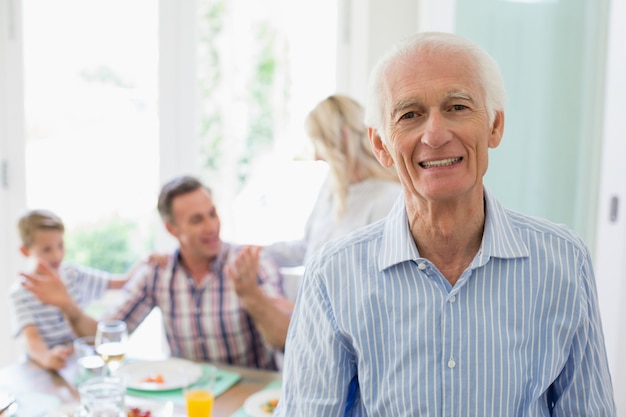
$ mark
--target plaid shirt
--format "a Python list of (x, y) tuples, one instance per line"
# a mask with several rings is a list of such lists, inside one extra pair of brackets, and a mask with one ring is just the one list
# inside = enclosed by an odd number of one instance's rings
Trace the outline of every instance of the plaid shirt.
[[(221, 250), (208, 275), (199, 286), (194, 285), (193, 279), (181, 265), (178, 250), (171, 256), (166, 268), (146, 267), (126, 284), (126, 298), (113, 314), (112, 318), (125, 320), (131, 333), (155, 307), (161, 308), (168, 345), (173, 356), (194, 360), (217, 362), (264, 369), (276, 369), (274, 358), (275, 349), (264, 340), (251, 317), (246, 312), (224, 270), (225, 265), (232, 261), (241, 247), (223, 242)], [(275, 264), (270, 259), (260, 256), (258, 276), (259, 284), (268, 296), (283, 296), (282, 278)]]

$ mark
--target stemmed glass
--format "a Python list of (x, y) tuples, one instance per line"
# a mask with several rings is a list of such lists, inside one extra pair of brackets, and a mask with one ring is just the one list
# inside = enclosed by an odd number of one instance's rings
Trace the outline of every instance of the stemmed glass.
[(128, 333), (127, 327), (125, 322), (121, 320), (107, 320), (98, 322), (95, 340), (96, 351), (105, 362), (105, 371), (107, 375), (114, 375), (124, 358), (127, 349)]

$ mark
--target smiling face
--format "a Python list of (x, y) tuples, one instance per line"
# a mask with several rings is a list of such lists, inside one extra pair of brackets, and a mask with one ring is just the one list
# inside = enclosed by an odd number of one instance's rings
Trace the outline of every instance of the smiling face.
[(370, 129), (370, 138), (379, 160), (385, 166), (395, 165), (406, 195), (430, 202), (461, 201), (466, 198), (473, 199), (482, 197), (483, 190), (482, 181), (488, 165), (488, 148), (498, 146), (503, 132), (504, 117), (502, 112), (497, 113), (494, 122), (490, 124), (485, 105), (484, 90), (479, 83), (474, 63), (466, 56), (438, 51), (423, 50), (413, 53), (408, 59), (400, 60), (388, 66), (383, 90), (384, 110), (384, 141), (375, 130)]
[(21, 251), (23, 255), (31, 258), (37, 262), (42, 262), (57, 272), (64, 258), (65, 253), (64, 240), (64, 232), (59, 230), (47, 230), (43, 229), (34, 231), (32, 243), (28, 248), (22, 246)]
[(175, 197), (172, 202), (172, 222), (166, 222), (166, 228), (179, 242), (183, 254), (197, 260), (213, 260), (219, 253), (221, 247), (220, 232), (220, 220), (209, 192), (202, 187), (195, 190)]

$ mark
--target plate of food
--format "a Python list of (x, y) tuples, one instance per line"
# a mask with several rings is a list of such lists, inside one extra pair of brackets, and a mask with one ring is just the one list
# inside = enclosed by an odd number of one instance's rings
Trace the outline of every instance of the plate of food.
[[(134, 397), (130, 397), (126, 398), (126, 417), (173, 417), (174, 413), (174, 406), (171, 401), (165, 402), (160, 402), (138, 399)], [(86, 415), (85, 410), (81, 408), (81, 404), (75, 403), (61, 404), (57, 409), (49, 410), (44, 417), (73, 417), (82, 415)]]
[(190, 361), (178, 358), (170, 358), (170, 359), (159, 361), (144, 361), (128, 363), (122, 367), (117, 371), (117, 375), (123, 378), (126, 384), (127, 388), (144, 391), (166, 391), (181, 388), (186, 384), (190, 384), (197, 381), (202, 375), (202, 366)]
[(275, 389), (268, 389), (257, 392), (246, 399), (243, 407), (245, 412), (251, 417), (269, 417), (274, 415), (274, 411), (280, 398), (281, 388)]
[(126, 398), (127, 417), (172, 417), (174, 414), (174, 406), (171, 401), (165, 402), (166, 403), (132, 398)]

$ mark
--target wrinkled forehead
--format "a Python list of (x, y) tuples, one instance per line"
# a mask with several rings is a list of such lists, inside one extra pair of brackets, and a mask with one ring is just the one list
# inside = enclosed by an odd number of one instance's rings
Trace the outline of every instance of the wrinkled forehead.
[(423, 48), (401, 56), (389, 63), (384, 71), (381, 84), (381, 90), (384, 114), (389, 115), (397, 100), (405, 100), (412, 96), (434, 91), (437, 88), (441, 88), (443, 94), (459, 91), (472, 95), (475, 100), (484, 100), (483, 89), (480, 85), (478, 72), (476, 63), (468, 54), (459, 49), (443, 48), (435, 49)]

